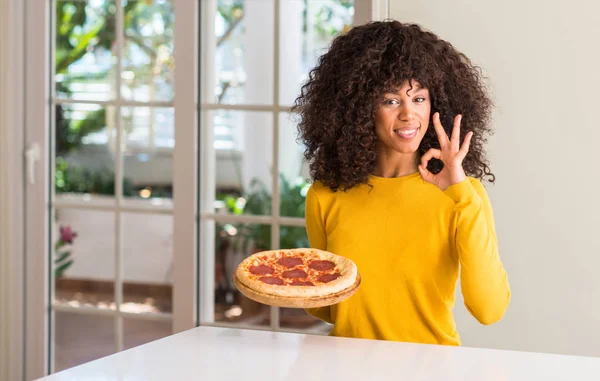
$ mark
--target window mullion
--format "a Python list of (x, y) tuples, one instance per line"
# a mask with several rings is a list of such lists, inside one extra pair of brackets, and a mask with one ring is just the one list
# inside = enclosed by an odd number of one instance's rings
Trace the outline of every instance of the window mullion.
[(202, 150), (198, 149), (197, 111), (198, 97), (197, 91), (198, 65), (198, 7), (206, 1), (174, 1), (175, 21), (174, 39), (175, 81), (174, 103), (175, 121), (175, 146), (173, 154), (173, 254), (173, 334), (195, 327), (197, 321), (196, 288), (200, 275), (196, 273), (197, 248), (196, 244), (198, 225), (196, 220), (197, 206), (198, 168), (197, 170), (198, 156)]
[[(122, 203), (123, 185), (123, 178), (122, 173), (123, 169), (122, 160), (123, 130), (121, 120), (121, 109), (119, 105), (121, 101), (121, 81), (122, 65), (124, 45), (124, 12), (122, 0), (116, 0), (116, 51), (117, 59), (115, 79), (115, 89), (114, 96), (117, 103), (114, 122), (116, 127), (115, 167), (115, 200), (116, 204), (115, 219), (115, 296), (116, 311), (120, 311), (123, 300), (123, 289), (122, 285), (123, 281), (122, 237), (121, 214), (120, 208)], [(118, 314), (115, 320), (115, 333), (117, 352), (123, 350), (123, 318)]]
[[(140, 101), (120, 99), (106, 100), (89, 100), (69, 99), (61, 98), (59, 99), (54, 99), (54, 104), (59, 105), (66, 104), (64, 105), (76, 104), (80, 105), (85, 104), (108, 106), (123, 107), (140, 107), (163, 108), (168, 108), (174, 105), (172, 101), (150, 101), (144, 102)], [(118, 80), (120, 81), (120, 77)]]
[[(280, 249), (280, 226), (278, 222), (280, 207), (279, 180), (279, 113), (278, 109), (279, 103), (279, 84), (280, 80), (279, 73), (279, 63), (280, 17), (280, 0), (274, 0), (274, 10), (273, 67), (273, 120), (272, 127), (273, 125), (272, 174), (272, 216), (274, 220), (271, 226), (271, 247), (274, 249)], [(270, 322), (271, 326), (274, 330), (278, 331), (280, 327), (279, 320), (279, 308), (272, 306), (270, 309)]]

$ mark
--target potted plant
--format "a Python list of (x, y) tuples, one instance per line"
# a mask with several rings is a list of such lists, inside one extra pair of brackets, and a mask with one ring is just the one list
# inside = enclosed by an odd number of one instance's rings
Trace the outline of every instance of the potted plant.
[[(216, 285), (217, 302), (230, 304), (232, 299), (231, 293), (236, 292), (236, 288), (232, 281), (235, 268), (242, 260), (253, 253), (271, 248), (271, 225), (248, 223), (238, 223), (236, 224), (218, 224), (216, 229), (217, 255), (216, 262), (220, 269), (221, 276)], [(224, 204), (228, 213), (239, 215), (272, 215), (272, 194), (265, 184), (259, 179), (255, 178), (251, 181), (247, 191), (240, 194), (221, 194), (219, 198)], [(291, 183), (285, 176), (280, 175), (280, 214), (287, 217), (304, 217), (305, 197), (310, 185), (302, 177)], [(309, 244), (304, 227), (291, 226), (280, 226), (280, 248), (307, 247)]]
[(73, 260), (71, 257), (73, 243), (78, 234), (77, 232), (73, 231), (71, 227), (67, 225), (67, 226), (59, 226), (59, 238), (55, 245), (55, 250), (54, 269), (55, 279), (61, 278), (66, 270), (73, 264)]

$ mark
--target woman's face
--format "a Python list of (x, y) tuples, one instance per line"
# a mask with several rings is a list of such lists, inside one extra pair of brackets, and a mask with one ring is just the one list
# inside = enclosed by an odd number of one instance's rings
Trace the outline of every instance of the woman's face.
[(427, 130), (429, 124), (431, 108), (431, 103), (428, 89), (420, 87), (419, 83), (413, 80), (411, 86), (407, 80), (400, 88), (385, 94), (375, 114), (375, 128), (380, 144), (380, 149), (390, 150), (405, 154), (414, 153), (418, 150), (421, 141)]

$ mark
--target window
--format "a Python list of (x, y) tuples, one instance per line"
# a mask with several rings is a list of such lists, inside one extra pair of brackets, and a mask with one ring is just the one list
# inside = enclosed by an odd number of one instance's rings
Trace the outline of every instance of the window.
[(203, 41), (206, 54), (201, 56), (200, 127), (201, 133), (200, 190), (200, 324), (327, 333), (331, 327), (300, 310), (269, 307), (253, 302), (239, 293), (232, 282), (234, 269), (244, 258), (256, 251), (281, 248), (305, 247), (309, 245), (304, 225), (304, 200), (308, 187), (308, 169), (303, 160), (303, 148), (296, 143), (295, 117), (290, 110), (310, 70), (335, 36), (351, 27), (354, 17), (354, 2), (345, 0), (263, 0), (259, 1), (217, 0), (202, 3), (202, 14), (211, 16), (212, 27), (203, 29), (208, 34)]
[(51, 232), (54, 287), (51, 287), (53, 336), (53, 370), (57, 371), (171, 334), (172, 305), (173, 225), (172, 201), (174, 133), (174, 59), (173, 55), (174, 9), (172, 0), (56, 0), (52, 2), (53, 26), (51, 103), (53, 112), (51, 135), (54, 149), (51, 157), (53, 186)]

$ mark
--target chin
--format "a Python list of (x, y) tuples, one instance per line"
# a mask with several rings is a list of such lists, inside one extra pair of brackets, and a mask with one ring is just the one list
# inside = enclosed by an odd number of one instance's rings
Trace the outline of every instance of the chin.
[(394, 148), (395, 151), (402, 154), (413, 154), (417, 152), (419, 147), (419, 144), (411, 144), (409, 145), (396, 145)]

